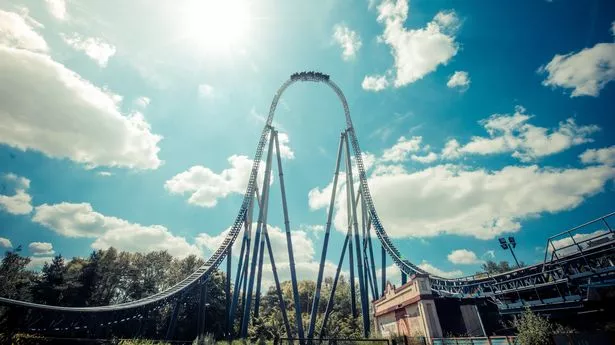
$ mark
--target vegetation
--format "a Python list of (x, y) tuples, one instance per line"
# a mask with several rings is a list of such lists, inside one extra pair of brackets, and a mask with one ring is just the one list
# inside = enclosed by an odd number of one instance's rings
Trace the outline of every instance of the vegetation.
[(517, 343), (527, 345), (548, 345), (552, 343), (551, 339), (554, 334), (570, 333), (574, 331), (557, 324), (538, 314), (532, 312), (528, 307), (522, 314), (513, 321), (513, 326), (517, 328)]
[[(479, 274), (483, 273), (494, 274), (504, 273), (505, 272), (510, 271), (516, 268), (516, 266), (512, 267), (509, 262), (505, 261), (501, 261), (498, 263), (494, 261), (488, 260), (481, 265), (481, 272), (477, 273)], [(521, 261), (519, 266), (523, 267), (526, 265)]]
[[(69, 260), (59, 254), (38, 273), (27, 269), (30, 259), (21, 255), (21, 248), (6, 253), (0, 266), (0, 296), (44, 304), (76, 307), (106, 305), (137, 300), (159, 292), (175, 284), (202, 265), (203, 261), (195, 256), (189, 256), (183, 259), (174, 258), (165, 251), (142, 253), (119, 252), (113, 248), (92, 252), (88, 258), (75, 257)], [(249, 335), (252, 342), (269, 341), (287, 336), (282, 321), (282, 315), (276, 291), (271, 288), (262, 294), (258, 318), (250, 325)], [(331, 337), (360, 338), (361, 317), (351, 318), (350, 285), (342, 275), (337, 287), (334, 307), (325, 330), (326, 335)], [(205, 312), (205, 330), (218, 340), (225, 339), (226, 317), (225, 273), (216, 271), (207, 282), (208, 297)], [(148, 312), (148, 321), (140, 331), (137, 320), (113, 327), (111, 332), (102, 330), (92, 336), (110, 338), (127, 338), (140, 337), (154, 339), (164, 338), (171, 309), (167, 307)], [(178, 316), (175, 339), (190, 340), (195, 338), (199, 288), (186, 295)], [(29, 322), (45, 315), (34, 312), (26, 313), (21, 310), (0, 307), (0, 333), (17, 326), (14, 322)], [(299, 281), (298, 288), (303, 320), (306, 330), (315, 286), (314, 281)], [(287, 281), (280, 284), (291, 327), (294, 331), (295, 310), (291, 284)], [(320, 315), (324, 314), (332, 283), (332, 278), (326, 278), (323, 283), (319, 308)], [(234, 330), (238, 331), (241, 314), (241, 304), (236, 311)], [(318, 319), (315, 329), (320, 330), (322, 320)]]

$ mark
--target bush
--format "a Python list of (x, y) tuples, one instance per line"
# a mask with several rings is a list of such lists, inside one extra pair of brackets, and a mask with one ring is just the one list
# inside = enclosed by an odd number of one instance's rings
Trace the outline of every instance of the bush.
[(516, 326), (518, 332), (516, 341), (518, 344), (529, 345), (550, 345), (552, 342), (552, 337), (554, 334), (573, 333), (573, 330), (551, 322), (546, 318), (534, 313), (528, 308), (517, 318), (513, 322), (513, 326)]

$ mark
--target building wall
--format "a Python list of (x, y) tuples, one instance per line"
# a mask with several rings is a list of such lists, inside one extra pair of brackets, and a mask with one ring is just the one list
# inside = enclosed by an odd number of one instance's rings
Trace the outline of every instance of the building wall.
[(428, 277), (424, 276), (415, 276), (409, 282), (396, 289), (389, 283), (386, 288), (384, 297), (374, 302), (375, 321), (377, 332), (384, 337), (391, 337), (396, 335), (423, 336), (430, 338), (442, 336), (442, 331), (439, 324), (439, 320), (433, 299), (432, 293), (429, 287)]

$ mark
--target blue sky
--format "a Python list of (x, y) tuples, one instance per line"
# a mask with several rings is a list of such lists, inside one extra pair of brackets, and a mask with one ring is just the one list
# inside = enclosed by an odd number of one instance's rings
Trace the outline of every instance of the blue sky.
[[(408, 259), (437, 274), (448, 276), (475, 273), (484, 259), (511, 260), (497, 245), (498, 236), (514, 235), (519, 243), (518, 257), (529, 264), (540, 260), (547, 236), (613, 211), (615, 142), (612, 136), (615, 92), (615, 5), (610, 1), (391, 1), (211, 1), (183, 0), (175, 2), (47, 0), (43, 1), (0, 1), (0, 247), (9, 248), (21, 245), (37, 267), (56, 252), (71, 258), (111, 246), (130, 251), (166, 250), (177, 256), (210, 254), (237, 213), (258, 139), (275, 90), (295, 71), (315, 70), (330, 74), (347, 96), (357, 135), (369, 166), (370, 186), (382, 223)], [(334, 93), (319, 84), (295, 84), (284, 94), (274, 121), (281, 135), (293, 238), (301, 277), (315, 279), (339, 134), (344, 128), (343, 111)], [(274, 178), (269, 220), (272, 236), (282, 269), (287, 268), (277, 179)], [(326, 273), (333, 271), (344, 235), (334, 229)], [(344, 229), (343, 197), (335, 212), (335, 228)]]

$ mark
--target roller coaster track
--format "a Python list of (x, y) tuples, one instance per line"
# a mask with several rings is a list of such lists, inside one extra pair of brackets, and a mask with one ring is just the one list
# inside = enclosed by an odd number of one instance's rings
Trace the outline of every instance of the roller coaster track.
[[(464, 298), (483, 297), (494, 297), (508, 292), (568, 282), (576, 277), (567, 272), (566, 263), (576, 260), (591, 260), (607, 252), (611, 261), (615, 245), (615, 238), (610, 226), (604, 242), (599, 245), (574, 254), (547, 262), (545, 253), (545, 262), (527, 267), (496, 275), (476, 275), (459, 278), (446, 278), (430, 274), (404, 258), (387, 234), (378, 215), (369, 189), (367, 177), (358, 140), (353, 126), (347, 101), (341, 89), (326, 75), (315, 72), (303, 72), (292, 75), (277, 91), (272, 101), (266, 122), (258, 143), (247, 187), (240, 209), (230, 230), (220, 246), (201, 267), (177, 284), (168, 289), (145, 298), (125, 303), (104, 306), (86, 307), (65, 307), (39, 304), (0, 297), (0, 304), (67, 312), (91, 313), (102, 312), (113, 312), (155, 305), (177, 298), (207, 278), (222, 262), (238, 236), (246, 219), (248, 209), (257, 189), (257, 177), (263, 152), (271, 132), (274, 115), (280, 98), (288, 87), (297, 82), (314, 82), (326, 84), (335, 92), (343, 106), (346, 123), (346, 132), (352, 145), (355, 160), (358, 171), (360, 192), (375, 232), (382, 246), (402, 272), (409, 275), (429, 275), (432, 290), (442, 295)], [(585, 279), (589, 276), (597, 276), (614, 273), (613, 261), (604, 266), (604, 271), (593, 269), (589, 273), (580, 272), (579, 279)], [(613, 217), (612, 213), (595, 221)]]

